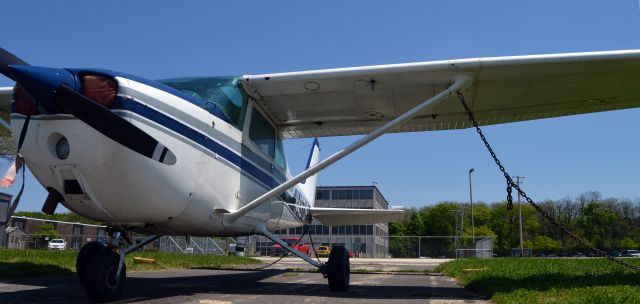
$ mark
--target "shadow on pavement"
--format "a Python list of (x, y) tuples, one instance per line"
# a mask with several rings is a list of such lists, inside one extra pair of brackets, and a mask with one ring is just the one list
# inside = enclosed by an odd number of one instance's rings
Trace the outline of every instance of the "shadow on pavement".
[[(469, 299), (470, 295), (461, 288), (451, 287), (430, 287), (420, 284), (412, 286), (399, 284), (391, 286), (373, 284), (367, 285), (366, 282), (351, 286), (348, 293), (336, 293), (329, 291), (327, 284), (320, 274), (310, 273), (294, 275), (283, 270), (237, 271), (190, 270), (188, 275), (182, 277), (179, 270), (168, 275), (169, 271), (137, 273), (135, 277), (128, 277), (124, 292), (118, 302), (123, 303), (139, 301), (147, 301), (177, 297), (186, 297), (202, 294), (220, 294), (244, 296), (291, 296), (372, 299), (423, 299), (427, 298), (452, 299)], [(22, 279), (2, 282), (23, 285), (42, 286), (38, 289), (7, 291), (0, 289), (0, 301), (4, 303), (42, 302), (51, 303), (78, 303), (88, 301), (76, 276), (59, 276)], [(363, 279), (369, 277), (357, 277), (366, 275), (352, 275), (352, 282), (356, 278)], [(411, 276), (405, 276), (404, 280), (416, 280)], [(305, 282), (298, 282), (303, 278)]]

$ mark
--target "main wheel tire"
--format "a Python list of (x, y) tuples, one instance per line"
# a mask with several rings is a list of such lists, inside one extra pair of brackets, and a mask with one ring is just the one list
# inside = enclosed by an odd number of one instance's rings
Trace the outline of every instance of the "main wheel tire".
[(348, 291), (350, 279), (350, 264), (348, 255), (348, 251), (343, 246), (339, 246), (332, 249), (330, 253), (327, 265), (327, 276), (329, 285), (329, 289), (334, 292), (344, 292)]
[(95, 241), (86, 244), (82, 247), (78, 254), (76, 261), (76, 270), (77, 274), (81, 281), (85, 280), (84, 279), (85, 270), (87, 266), (91, 259), (97, 255), (105, 246), (105, 245), (99, 242)]
[(87, 265), (84, 276), (84, 287), (87, 295), (92, 302), (108, 302), (116, 300), (122, 292), (125, 283), (126, 275), (126, 265), (123, 265), (119, 280), (115, 280), (120, 257), (114, 248), (105, 247), (95, 256), (90, 261)]

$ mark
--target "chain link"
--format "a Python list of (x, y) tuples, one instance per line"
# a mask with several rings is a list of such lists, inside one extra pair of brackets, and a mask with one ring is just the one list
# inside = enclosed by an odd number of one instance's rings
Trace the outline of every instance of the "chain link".
[(545, 218), (554, 225), (558, 227), (561, 231), (583, 246), (588, 248), (595, 252), (599, 255), (605, 257), (610, 260), (623, 266), (633, 270), (640, 271), (640, 266), (635, 265), (628, 263), (609, 254), (604, 251), (597, 248), (590, 244), (590, 243), (571, 231), (552, 216), (545, 211), (538, 205), (516, 184), (503, 166), (487, 140), (473, 114), (467, 104), (463, 94), (458, 91), (457, 96), (462, 104), (469, 118), (487, 149), (501, 172), (503, 173), (507, 184), (507, 207), (510, 211), (513, 207), (512, 188), (515, 188), (518, 193)]

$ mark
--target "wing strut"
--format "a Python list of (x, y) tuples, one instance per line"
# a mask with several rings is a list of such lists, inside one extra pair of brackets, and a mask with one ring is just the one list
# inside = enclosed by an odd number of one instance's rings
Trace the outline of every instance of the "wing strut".
[(230, 225), (250, 211), (256, 208), (265, 202), (273, 198), (306, 179), (353, 152), (392, 129), (405, 123), (427, 108), (437, 104), (449, 96), (468, 87), (473, 83), (474, 79), (473, 75), (463, 74), (456, 77), (450, 86), (446, 89), (428, 99), (401, 115), (356, 141), (342, 150), (332, 155), (308, 169), (302, 172), (293, 178), (283, 183), (269, 191), (237, 210), (232, 212), (223, 214), (223, 225)]

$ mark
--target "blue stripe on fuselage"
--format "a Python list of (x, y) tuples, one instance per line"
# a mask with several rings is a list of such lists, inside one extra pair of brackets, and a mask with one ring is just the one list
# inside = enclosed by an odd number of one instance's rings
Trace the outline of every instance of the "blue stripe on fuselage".
[(130, 111), (142, 116), (179, 134), (185, 137), (210, 151), (214, 152), (250, 175), (255, 178), (269, 188), (273, 188), (284, 182), (284, 179), (276, 179), (272, 176), (266, 173), (244, 158), (205, 135), (185, 125), (170, 117), (136, 101), (131, 99), (125, 99), (119, 96), (116, 102), (113, 104), (112, 109), (116, 110), (120, 109)]

